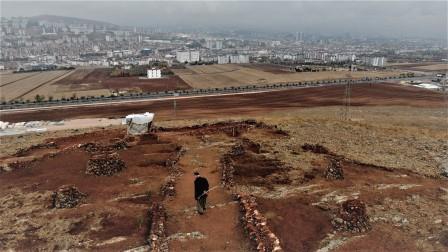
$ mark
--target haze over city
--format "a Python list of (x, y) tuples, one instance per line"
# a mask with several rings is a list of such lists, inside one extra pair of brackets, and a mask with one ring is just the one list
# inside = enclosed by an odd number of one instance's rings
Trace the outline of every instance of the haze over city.
[(76, 17), (104, 21), (119, 25), (136, 26), (155, 26), (180, 30), (209, 29), (231, 29), (250, 30), (268, 32), (290, 32), (299, 31), (332, 35), (342, 35), (347, 33), (370, 36), (447, 38), (447, 1), (328, 1), (324, 2), (298, 1), (193, 1), (110, 1), (47, 1), (2, 1), (2, 16), (6, 17), (17, 16), (32, 16), (45, 14)]
[(44, 1), (0, 1), (0, 251), (225, 252), (345, 252), (448, 251), (448, 72), (447, 1)]

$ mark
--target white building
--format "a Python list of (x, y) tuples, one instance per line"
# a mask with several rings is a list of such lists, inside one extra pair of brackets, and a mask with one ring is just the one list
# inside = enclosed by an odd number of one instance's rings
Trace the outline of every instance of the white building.
[(218, 64), (230, 64), (228, 63), (237, 64), (244, 64), (249, 63), (249, 55), (226, 55), (224, 56), (218, 56)]
[(370, 63), (372, 66), (383, 67), (384, 67), (384, 66), (386, 62), (386, 61), (385, 57), (374, 57), (370, 59)]
[(230, 59), (228, 55), (224, 55), (226, 56), (218, 56), (218, 64), (226, 64), (230, 63)]
[(249, 63), (249, 55), (233, 55), (231, 56), (230, 57), (230, 63), (239, 64), (245, 64)]
[(147, 72), (147, 78), (150, 79), (157, 79), (162, 77), (161, 75), (161, 71), (160, 69), (152, 68), (153, 69), (148, 69)]
[(176, 60), (182, 63), (185, 62), (198, 62), (200, 59), (199, 51), (192, 51), (188, 50), (190, 51), (180, 51), (176, 52)]
[(217, 40), (210, 39), (206, 40), (206, 47), (209, 49), (214, 49), (219, 50), (223, 48), (223, 41), (221, 40)]

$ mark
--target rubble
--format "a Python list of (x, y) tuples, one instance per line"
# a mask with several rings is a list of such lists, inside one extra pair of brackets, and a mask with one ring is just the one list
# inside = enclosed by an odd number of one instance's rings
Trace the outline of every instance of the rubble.
[(176, 195), (175, 184), (175, 177), (169, 176), (162, 185), (160, 189), (160, 194), (165, 197), (168, 196), (174, 196)]
[(118, 153), (104, 153), (106, 154), (101, 154), (94, 156), (88, 161), (87, 165), (86, 174), (92, 174), (98, 176), (111, 176), (118, 172), (122, 171), (126, 166), (124, 161), (120, 159)]
[(325, 173), (325, 178), (329, 180), (340, 180), (344, 179), (344, 175), (342, 167), (341, 161), (340, 161), (336, 159), (330, 159), (330, 162)]
[(78, 145), (78, 148), (84, 149), (87, 152), (92, 154), (115, 151), (126, 149), (129, 147), (126, 141), (127, 140), (116, 139), (115, 140), (112, 144), (108, 145), (103, 145), (95, 143), (90, 142)]
[(126, 140), (116, 139), (115, 138), (115, 142), (110, 145), (109, 148), (111, 148), (113, 150), (123, 150), (128, 148), (128, 145)]
[(366, 211), (366, 207), (365, 203), (358, 199), (346, 200), (348, 201), (343, 202), (338, 212), (332, 222), (335, 229), (341, 231), (346, 231), (354, 233), (360, 233), (365, 232), (371, 229), (371, 226)]
[(277, 236), (271, 231), (267, 225), (267, 221), (265, 217), (257, 210), (257, 204), (254, 196), (248, 195), (235, 195), (240, 204), (240, 210), (242, 215), (241, 220), (243, 224), (243, 227), (249, 236), (249, 238), (255, 250), (261, 252), (266, 252), (283, 251), (280, 245), (280, 242)]
[(234, 186), (235, 182), (234, 181), (234, 172), (235, 172), (231, 157), (229, 155), (225, 155), (221, 158), (221, 162), (220, 160), (222, 175), (221, 180), (223, 185), (228, 189)]
[(165, 161), (165, 166), (168, 167), (169, 170), (171, 175), (175, 175), (176, 176), (180, 174), (180, 172), (176, 165), (178, 161), (179, 161), (181, 156), (185, 153), (185, 149), (182, 148), (182, 146), (177, 146), (176, 149), (176, 151), (174, 155)]
[(168, 169), (170, 175), (166, 178), (160, 189), (160, 194), (165, 197), (168, 196), (175, 196), (176, 192), (175, 188), (176, 178), (182, 174), (182, 172), (177, 166), (178, 161), (179, 161), (181, 156), (185, 153), (185, 148), (184, 150), (181, 146), (177, 146), (174, 156), (165, 161), (165, 166), (169, 168)]
[(9, 172), (18, 169), (25, 169), (30, 168), (32, 164), (36, 161), (36, 158), (32, 157), (21, 157), (17, 158), (13, 158), (9, 160), (3, 160), (1, 164), (0, 165), (0, 173), (5, 172)]
[(65, 185), (61, 187), (58, 190), (52, 194), (52, 208), (73, 208), (79, 204), (86, 196), (86, 194), (81, 193), (75, 186), (71, 185)]
[(328, 149), (325, 147), (321, 145), (317, 144), (311, 144), (306, 143), (300, 147), (305, 151), (310, 151), (314, 153), (323, 154), (328, 154), (330, 153)]
[(86, 143), (78, 145), (78, 148), (84, 149), (86, 152), (91, 153), (95, 153), (100, 151), (101, 147), (101, 146), (95, 143), (88, 142), (90, 143)]
[(165, 209), (161, 203), (154, 202), (151, 207), (149, 214), (149, 233), (148, 242), (150, 247), (149, 251), (154, 252), (168, 252), (168, 246), (166, 234), (166, 226), (165, 228), (166, 220), (166, 213)]

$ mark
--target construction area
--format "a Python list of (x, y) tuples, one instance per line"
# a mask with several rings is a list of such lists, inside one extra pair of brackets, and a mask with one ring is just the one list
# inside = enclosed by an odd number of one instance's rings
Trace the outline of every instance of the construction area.
[[(440, 93), (388, 84), (354, 87), (350, 92), (350, 107), (347, 107), (347, 91), (342, 87), (311, 88), (306, 91), (282, 91), (257, 94), (178, 100), (177, 120), (173, 120), (172, 101), (165, 101), (96, 108), (53, 110), (33, 114), (29, 112), (5, 114), (1, 119), (11, 122), (27, 119), (46, 120), (93, 117), (121, 117), (132, 112), (152, 111), (157, 115), (150, 132), (139, 135), (128, 134), (129, 128), (119, 125), (107, 126), (107, 119), (98, 127), (35, 133), (2, 137), (1, 149), (6, 150), (0, 159), (0, 250), (25, 250), (31, 247), (38, 250), (161, 251), (446, 251), (448, 247), (448, 142), (445, 100)], [(200, 216), (196, 211), (193, 182), (196, 169), (208, 180), (212, 189), (209, 193), (206, 213)]]

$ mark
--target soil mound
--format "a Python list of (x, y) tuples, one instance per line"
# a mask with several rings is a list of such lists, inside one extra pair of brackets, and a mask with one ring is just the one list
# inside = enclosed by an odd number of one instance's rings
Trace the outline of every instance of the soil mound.
[(124, 161), (120, 159), (118, 153), (110, 153), (112, 154), (106, 153), (108, 154), (102, 154), (94, 156), (89, 160), (87, 165), (86, 174), (90, 174), (98, 176), (111, 176), (123, 170), (126, 166)]
[(86, 196), (86, 195), (82, 193), (74, 186), (69, 185), (65, 185), (61, 187), (58, 190), (52, 194), (52, 208), (73, 208), (77, 206)]
[(358, 233), (365, 232), (371, 229), (369, 221), (369, 217), (367, 216), (366, 207), (365, 203), (360, 200), (356, 199), (351, 199), (353, 200), (348, 200), (342, 203), (341, 208), (340, 208), (336, 218), (332, 222), (335, 229), (342, 231), (348, 231), (354, 233)]
[(344, 175), (342, 165), (340, 161), (335, 159), (330, 159), (330, 162), (325, 173), (325, 178), (329, 180), (340, 180), (344, 179)]

